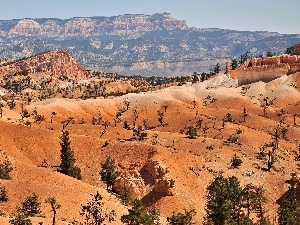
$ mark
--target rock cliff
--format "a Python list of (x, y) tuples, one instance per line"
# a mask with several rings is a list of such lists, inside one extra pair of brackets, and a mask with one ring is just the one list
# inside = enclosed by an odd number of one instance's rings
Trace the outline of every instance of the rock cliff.
[(181, 21), (174, 18), (168, 13), (158, 14), (146, 15), (141, 14), (137, 15), (129, 15), (129, 14), (111, 17), (77, 17), (65, 20), (57, 19), (23, 19), (19, 20), (11, 27), (8, 26), (8, 21), (0, 21), (0, 32), (4, 35), (12, 36), (16, 35), (33, 36), (76, 36), (80, 35), (84, 36), (107, 35), (134, 35), (143, 32), (162, 29), (170, 30), (179, 29), (179, 30), (188, 28), (185, 21)]
[(160, 162), (153, 159), (149, 159), (144, 165), (136, 163), (129, 165), (119, 165), (121, 171), (119, 177), (116, 181), (113, 186), (114, 190), (119, 190), (122, 188), (126, 187), (129, 191), (132, 199), (138, 198), (142, 198), (144, 196), (148, 193), (152, 191), (159, 193), (164, 196), (173, 196), (174, 192), (175, 180), (169, 176), (169, 172), (167, 167)]
[(77, 17), (69, 19), (59, 19), (53, 18), (0, 20), (0, 58), (10, 58), (17, 59), (47, 51), (61, 49), (69, 52), (86, 68), (91, 70), (106, 71), (126, 75), (161, 76), (185, 76), (197, 72), (208, 72), (218, 63), (222, 64), (229, 59), (238, 57), (246, 51), (250, 51), (254, 55), (260, 55), (270, 50), (281, 53), (285, 51), (288, 47), (300, 42), (300, 36), (296, 34), (281, 34), (273, 32), (260, 31), (256, 32), (227, 30), (223, 29), (202, 28), (188, 27), (185, 21), (176, 19), (168, 13), (157, 13), (152, 15), (130, 14), (107, 17), (102, 16), (92, 17)]
[(231, 77), (238, 79), (238, 84), (243, 85), (259, 81), (268, 82), (272, 80), (280, 77), (286, 74), (289, 75), (296, 72), (300, 72), (300, 55), (284, 55), (265, 58), (254, 58), (247, 61), (243, 64), (234, 70), (230, 70), (227, 65), (226, 68)]

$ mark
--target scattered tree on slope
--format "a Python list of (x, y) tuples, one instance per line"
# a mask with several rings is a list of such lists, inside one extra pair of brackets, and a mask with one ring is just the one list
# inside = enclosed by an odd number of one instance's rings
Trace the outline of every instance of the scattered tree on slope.
[(247, 185), (245, 188), (241, 187), (239, 182), (237, 178), (233, 176), (228, 178), (226, 178), (219, 174), (215, 179), (207, 188), (208, 193), (207, 196), (207, 200), (205, 224), (208, 225), (224, 225), (255, 224), (251, 217), (252, 214), (255, 214), (258, 219), (258, 225), (266, 224), (264, 225), (270, 224), (269, 220), (266, 218), (264, 209), (263, 208), (263, 204), (267, 201), (263, 195), (264, 191), (260, 188), (256, 187), (252, 185)]
[(23, 202), (22, 201), (22, 206), (20, 209), (18, 206), (17, 211), (19, 215), (23, 215), (26, 217), (30, 217), (38, 215), (41, 213), (41, 204), (38, 200), (38, 196), (34, 193), (30, 194), (32, 195), (27, 196)]
[(100, 172), (99, 171), (101, 180), (102, 181), (107, 184), (107, 190), (114, 185), (115, 181), (118, 176), (118, 172), (116, 170), (116, 165), (114, 159), (113, 159), (109, 156), (103, 164), (101, 162), (101, 166), (102, 168)]
[(72, 149), (71, 148), (71, 143), (69, 135), (69, 132), (63, 130), (62, 133), (60, 145), (61, 145), (61, 159), (60, 172), (64, 174), (75, 178), (80, 180), (82, 178), (81, 175), (81, 171), (79, 167), (75, 166), (75, 162), (74, 153)]
[(280, 204), (280, 206), (278, 210), (278, 214), (279, 218), (278, 219), (279, 225), (299, 225), (300, 223), (300, 199), (298, 195), (297, 197), (297, 192), (296, 188), (292, 187), (291, 187), (287, 193), (286, 197)]
[(104, 206), (102, 201), (103, 197), (98, 192), (94, 195), (92, 195), (93, 199), (85, 205), (82, 205), (80, 215), (84, 217), (84, 222), (79, 224), (82, 225), (100, 225), (104, 223), (102, 222), (108, 221), (106, 222), (110, 223), (115, 220), (115, 215), (116, 217), (115, 211), (113, 210), (109, 212), (103, 208), (105, 207)]
[(186, 209), (184, 214), (182, 213), (173, 214), (172, 216), (167, 218), (168, 224), (171, 225), (189, 225), (196, 224), (192, 222), (193, 218), (196, 214), (196, 210), (194, 209), (189, 210), (188, 212)]
[(50, 197), (46, 199), (45, 203), (46, 203), (50, 204), (51, 208), (51, 210), (53, 213), (52, 225), (55, 225), (56, 219), (57, 210), (61, 207), (61, 205), (57, 203), (56, 199), (54, 197)]
[(0, 164), (0, 179), (11, 180), (10, 172), (14, 169), (11, 166), (11, 162), (9, 161), (7, 157), (6, 157), (3, 163)]
[(128, 214), (124, 215), (121, 216), (121, 221), (126, 224), (131, 225), (154, 225), (154, 222), (149, 214), (144, 207), (141, 200), (137, 199), (132, 202), (132, 208), (128, 210)]

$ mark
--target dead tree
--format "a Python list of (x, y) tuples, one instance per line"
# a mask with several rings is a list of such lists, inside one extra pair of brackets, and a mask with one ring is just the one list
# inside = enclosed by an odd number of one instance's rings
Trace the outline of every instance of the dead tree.
[(69, 117), (68, 119), (62, 122), (63, 126), (62, 127), (62, 132), (64, 132), (65, 128), (72, 122), (74, 121), (72, 117)]
[(107, 128), (110, 124), (109, 121), (103, 121), (102, 125), (104, 128), (100, 136), (101, 138), (106, 132)]
[(136, 127), (136, 122), (139, 116), (139, 114), (137, 108), (133, 110), (133, 115), (132, 113), (133, 121), (133, 127)]

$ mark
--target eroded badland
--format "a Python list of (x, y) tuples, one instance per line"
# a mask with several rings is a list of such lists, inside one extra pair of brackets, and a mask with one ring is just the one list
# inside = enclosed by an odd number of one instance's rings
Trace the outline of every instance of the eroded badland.
[[(217, 74), (202, 82), (188, 82), (180, 84), (176, 80), (171, 84), (154, 88), (146, 81), (100, 75), (96, 76), (85, 70), (65, 52), (51, 52), (19, 62), (6, 64), (0, 67), (2, 105), (0, 123), (0, 138), (1, 162), (7, 157), (12, 165), (11, 180), (0, 180), (0, 185), (5, 187), (9, 201), (0, 203), (0, 209), (4, 214), (0, 219), (0, 224), (8, 224), (9, 217), (27, 196), (34, 192), (40, 198), (43, 217), (31, 217), (33, 223), (52, 224), (52, 213), (49, 205), (43, 202), (49, 197), (55, 197), (61, 206), (57, 213), (57, 224), (68, 224), (75, 220), (79, 221), (81, 204), (86, 204), (97, 191), (103, 196), (105, 208), (116, 211), (117, 216), (114, 224), (121, 224), (120, 217), (128, 212), (128, 206), (124, 206), (114, 194), (105, 190), (106, 186), (100, 179), (101, 164), (109, 156), (115, 160), (119, 174), (114, 189), (127, 185), (133, 198), (140, 198), (145, 206), (157, 205), (161, 212), (161, 221), (164, 225), (167, 218), (174, 212), (182, 212), (186, 209), (195, 208), (197, 213), (194, 219), (195, 224), (201, 224), (205, 215), (206, 195), (206, 188), (216, 175), (222, 173), (225, 177), (236, 176), (242, 185), (251, 184), (263, 187), (267, 199), (266, 208), (271, 221), (276, 220), (278, 206), (277, 202), (289, 189), (292, 176), (300, 188), (298, 177), (300, 166), (299, 160), (300, 150), (300, 85), (299, 56), (288, 56), (296, 57), (292, 73), (284, 72), (279, 76), (269, 79), (271, 72), (267, 74), (268, 82), (262, 82), (263, 71), (269, 69), (252, 61), (243, 69), (237, 69), (235, 77), (228, 74)], [(82, 181), (56, 171), (61, 164), (60, 151), (60, 138), (62, 134), (62, 122), (74, 118), (65, 129), (69, 132), (77, 166), (81, 169)], [(278, 147), (275, 152), (276, 160), (269, 172), (267, 170), (268, 153), (272, 149), (266, 145), (272, 142), (277, 134)], [(251, 77), (251, 71), (255, 81), (239, 86), (239, 73)], [(231, 165), (231, 160), (235, 154), (242, 160), (241, 167), (233, 169)], [(271, 62), (270, 58), (268, 66), (273, 70), (287, 67)], [(187, 133), (191, 127), (195, 128), (197, 134), (191, 138)], [(258, 157), (263, 150), (267, 157)], [(24, 116), (26, 110), (30, 115)], [(261, 81), (257, 80), (260, 75)]]

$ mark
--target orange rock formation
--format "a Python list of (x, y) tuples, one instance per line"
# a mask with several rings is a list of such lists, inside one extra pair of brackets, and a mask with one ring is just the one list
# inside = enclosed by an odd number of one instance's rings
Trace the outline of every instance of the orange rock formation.
[(259, 81), (268, 82), (272, 80), (280, 77), (286, 74), (289, 75), (300, 71), (300, 45), (295, 45), (295, 49), (292, 55), (283, 54), (283, 55), (265, 58), (254, 58), (247, 61), (243, 64), (234, 70), (230, 70), (229, 63), (226, 64), (226, 73), (229, 74), (233, 78), (238, 78), (238, 85), (243, 85)]
[(66, 76), (69, 78), (77, 80), (78, 79), (84, 79), (90, 77), (90, 72), (86, 71), (70, 54), (64, 51), (53, 51), (33, 57), (5, 66), (0, 67), (0, 77), (4, 76), (8, 74), (29, 75), (28, 74), (43, 72), (61, 76)]

